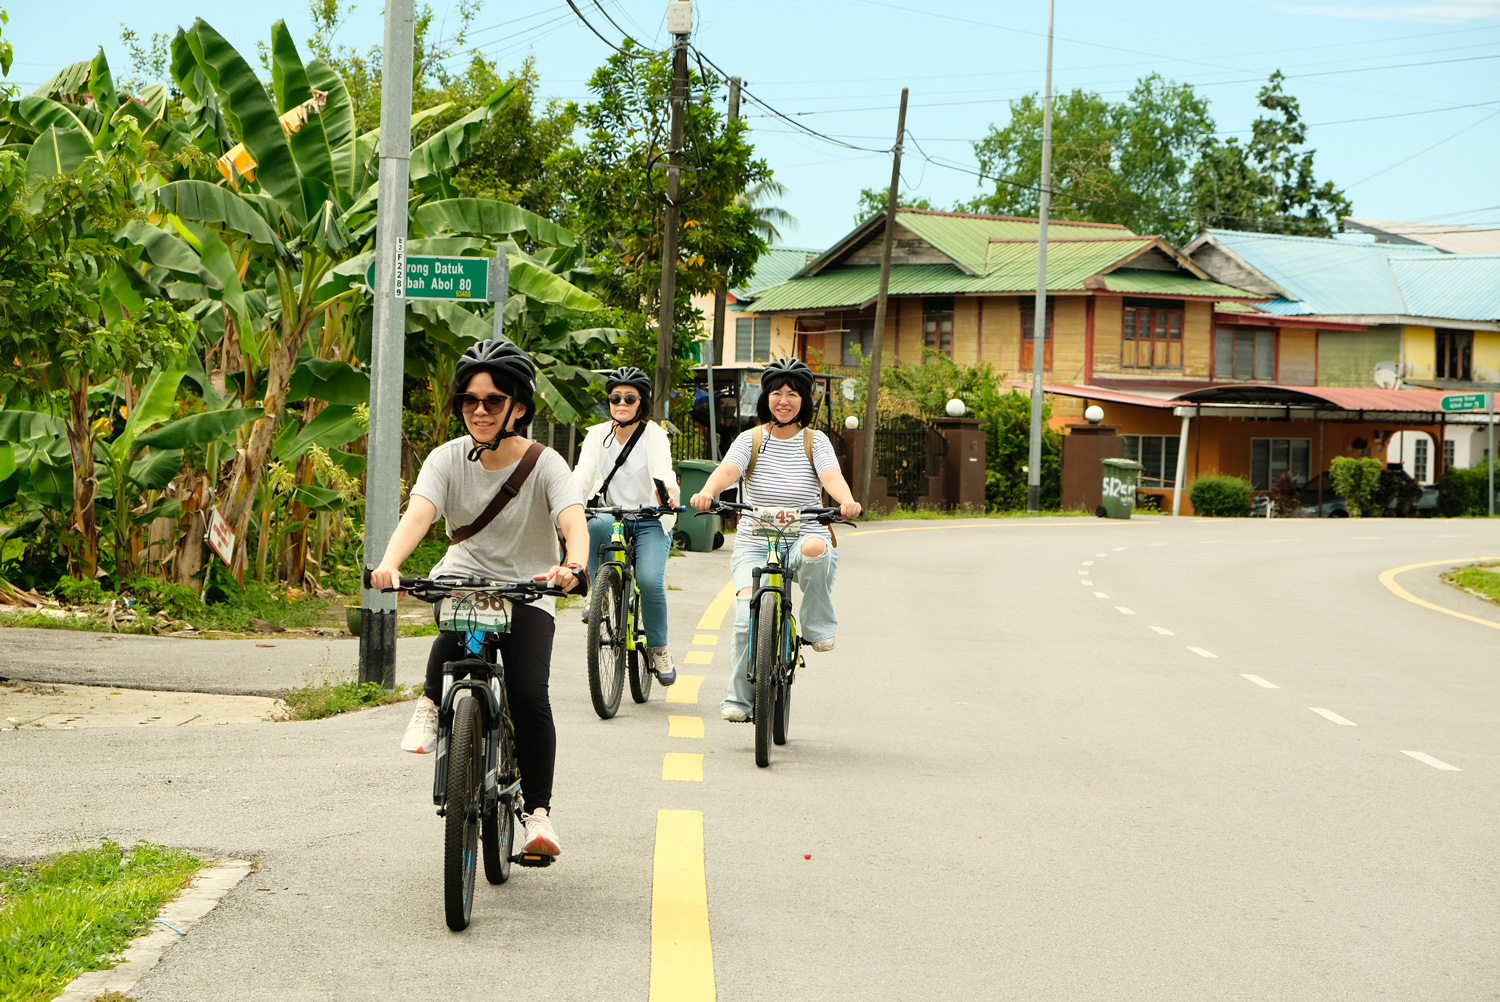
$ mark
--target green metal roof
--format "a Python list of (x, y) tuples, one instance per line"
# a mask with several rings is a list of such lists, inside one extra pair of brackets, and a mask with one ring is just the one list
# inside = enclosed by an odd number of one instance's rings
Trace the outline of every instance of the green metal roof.
[(1189, 274), (1142, 269), (1122, 268), (1102, 275), (1105, 288), (1113, 292), (1165, 295), (1207, 297), (1242, 297), (1247, 294), (1242, 290), (1216, 282), (1199, 279)]
[(802, 269), (821, 252), (811, 249), (775, 247), (767, 249), (756, 261), (754, 272), (748, 282), (740, 289), (732, 290), (737, 299), (753, 299), (762, 291), (786, 281)]
[[(1020, 240), (1035, 243), (1039, 235), (1039, 224), (1036, 220), (1005, 217), (989, 217), (971, 214), (903, 210), (898, 213), (898, 223), (957, 262), (963, 270), (978, 274), (985, 272), (992, 239)], [(1057, 221), (1049, 223), (1049, 244), (1054, 239), (1086, 239), (1117, 236), (1133, 237), (1124, 227), (1096, 224), (1085, 224)]]

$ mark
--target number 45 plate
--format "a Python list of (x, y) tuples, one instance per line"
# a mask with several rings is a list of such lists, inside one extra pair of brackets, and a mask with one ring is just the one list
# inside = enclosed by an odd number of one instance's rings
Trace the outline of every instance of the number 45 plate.
[(796, 508), (755, 508), (751, 514), (757, 526), (755, 534), (767, 534), (768, 527), (773, 527), (784, 530), (800, 521), (800, 510)]
[(460, 632), (483, 632), (504, 633), (509, 631), (511, 602), (503, 597), (482, 593), (450, 595), (441, 601), (438, 612), (439, 629)]

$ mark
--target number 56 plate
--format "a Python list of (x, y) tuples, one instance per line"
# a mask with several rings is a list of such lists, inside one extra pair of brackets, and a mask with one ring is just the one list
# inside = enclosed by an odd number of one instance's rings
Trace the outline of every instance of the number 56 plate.
[(503, 597), (482, 593), (462, 593), (441, 599), (437, 615), (439, 628), (443, 630), (462, 632), (466, 631), (503, 633), (509, 631), (511, 602)]

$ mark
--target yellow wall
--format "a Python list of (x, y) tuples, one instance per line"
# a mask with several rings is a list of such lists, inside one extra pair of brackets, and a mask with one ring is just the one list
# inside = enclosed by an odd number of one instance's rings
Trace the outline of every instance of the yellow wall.
[(1120, 353), (1123, 318), (1123, 298), (1116, 296), (1095, 297), (1094, 350), (1094, 372), (1099, 373), (1118, 373), (1120, 369)]
[(1185, 304), (1183, 339), (1183, 376), (1207, 380), (1210, 376), (1213, 351), (1212, 337), (1213, 325), (1213, 303), (1205, 301), (1190, 301)]
[(1473, 336), (1472, 377), (1475, 382), (1493, 383), (1500, 382), (1500, 332), (1475, 331)]
[(1053, 328), (1052, 335), (1055, 340), (1051, 347), (1052, 365), (1045, 375), (1048, 380), (1072, 384), (1086, 383), (1085, 362), (1086, 296), (1067, 297), (1058, 297), (1053, 300)]
[(1003, 379), (1014, 379), (1020, 375), (1020, 325), (1019, 300), (1015, 297), (987, 297), (984, 306), (983, 324), (984, 344), (984, 361), (991, 363), (997, 376)]
[(1435, 379), (1435, 327), (1407, 325), (1403, 327), (1403, 344), (1405, 364), (1404, 376), (1408, 378), (1421, 379)]

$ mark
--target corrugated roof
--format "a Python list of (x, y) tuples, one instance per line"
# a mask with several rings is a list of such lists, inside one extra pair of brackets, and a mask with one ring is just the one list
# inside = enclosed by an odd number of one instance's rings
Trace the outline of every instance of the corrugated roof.
[(1342, 221), (1346, 229), (1372, 234), (1379, 240), (1400, 245), (1418, 244), (1431, 246), (1452, 254), (1500, 254), (1500, 228), (1447, 223), (1419, 223), (1368, 218), (1346, 217)]
[[(989, 254), (990, 241), (995, 238), (1031, 241), (1033, 248), (1039, 236), (1040, 223), (1034, 219), (903, 209), (898, 212), (898, 223), (958, 262), (967, 271), (983, 274)], [(1123, 227), (1106, 224), (1089, 224), (1052, 220), (1049, 224), (1049, 246), (1051, 239), (1090, 238), (1119, 235), (1133, 236)], [(1035, 285), (1035, 257), (1033, 253), (1033, 275), (1031, 285)]]
[(1178, 402), (1203, 403), (1233, 403), (1269, 405), (1329, 405), (1343, 410), (1360, 411), (1436, 413), (1441, 411), (1442, 391), (1269, 385), (1263, 384), (1233, 384), (1198, 389), (1180, 394), (1173, 399)]
[(1235, 255), (1296, 298), (1291, 300), (1273, 299), (1260, 306), (1266, 312), (1283, 316), (1408, 316), (1483, 321), (1500, 320), (1500, 255), (1450, 255), (1426, 246), (1349, 243), (1328, 239), (1214, 230), (1204, 235)]
[[(1245, 291), (1224, 284), (1200, 279), (1184, 273), (1141, 269), (1120, 268), (1102, 275), (1104, 287), (1113, 292), (1200, 297), (1245, 296)], [(1049, 261), (1052, 254), (1049, 247)]]
[(822, 252), (813, 249), (773, 247), (768, 249), (758, 258), (751, 278), (742, 288), (731, 291), (738, 300), (753, 299), (765, 290), (788, 280)]

